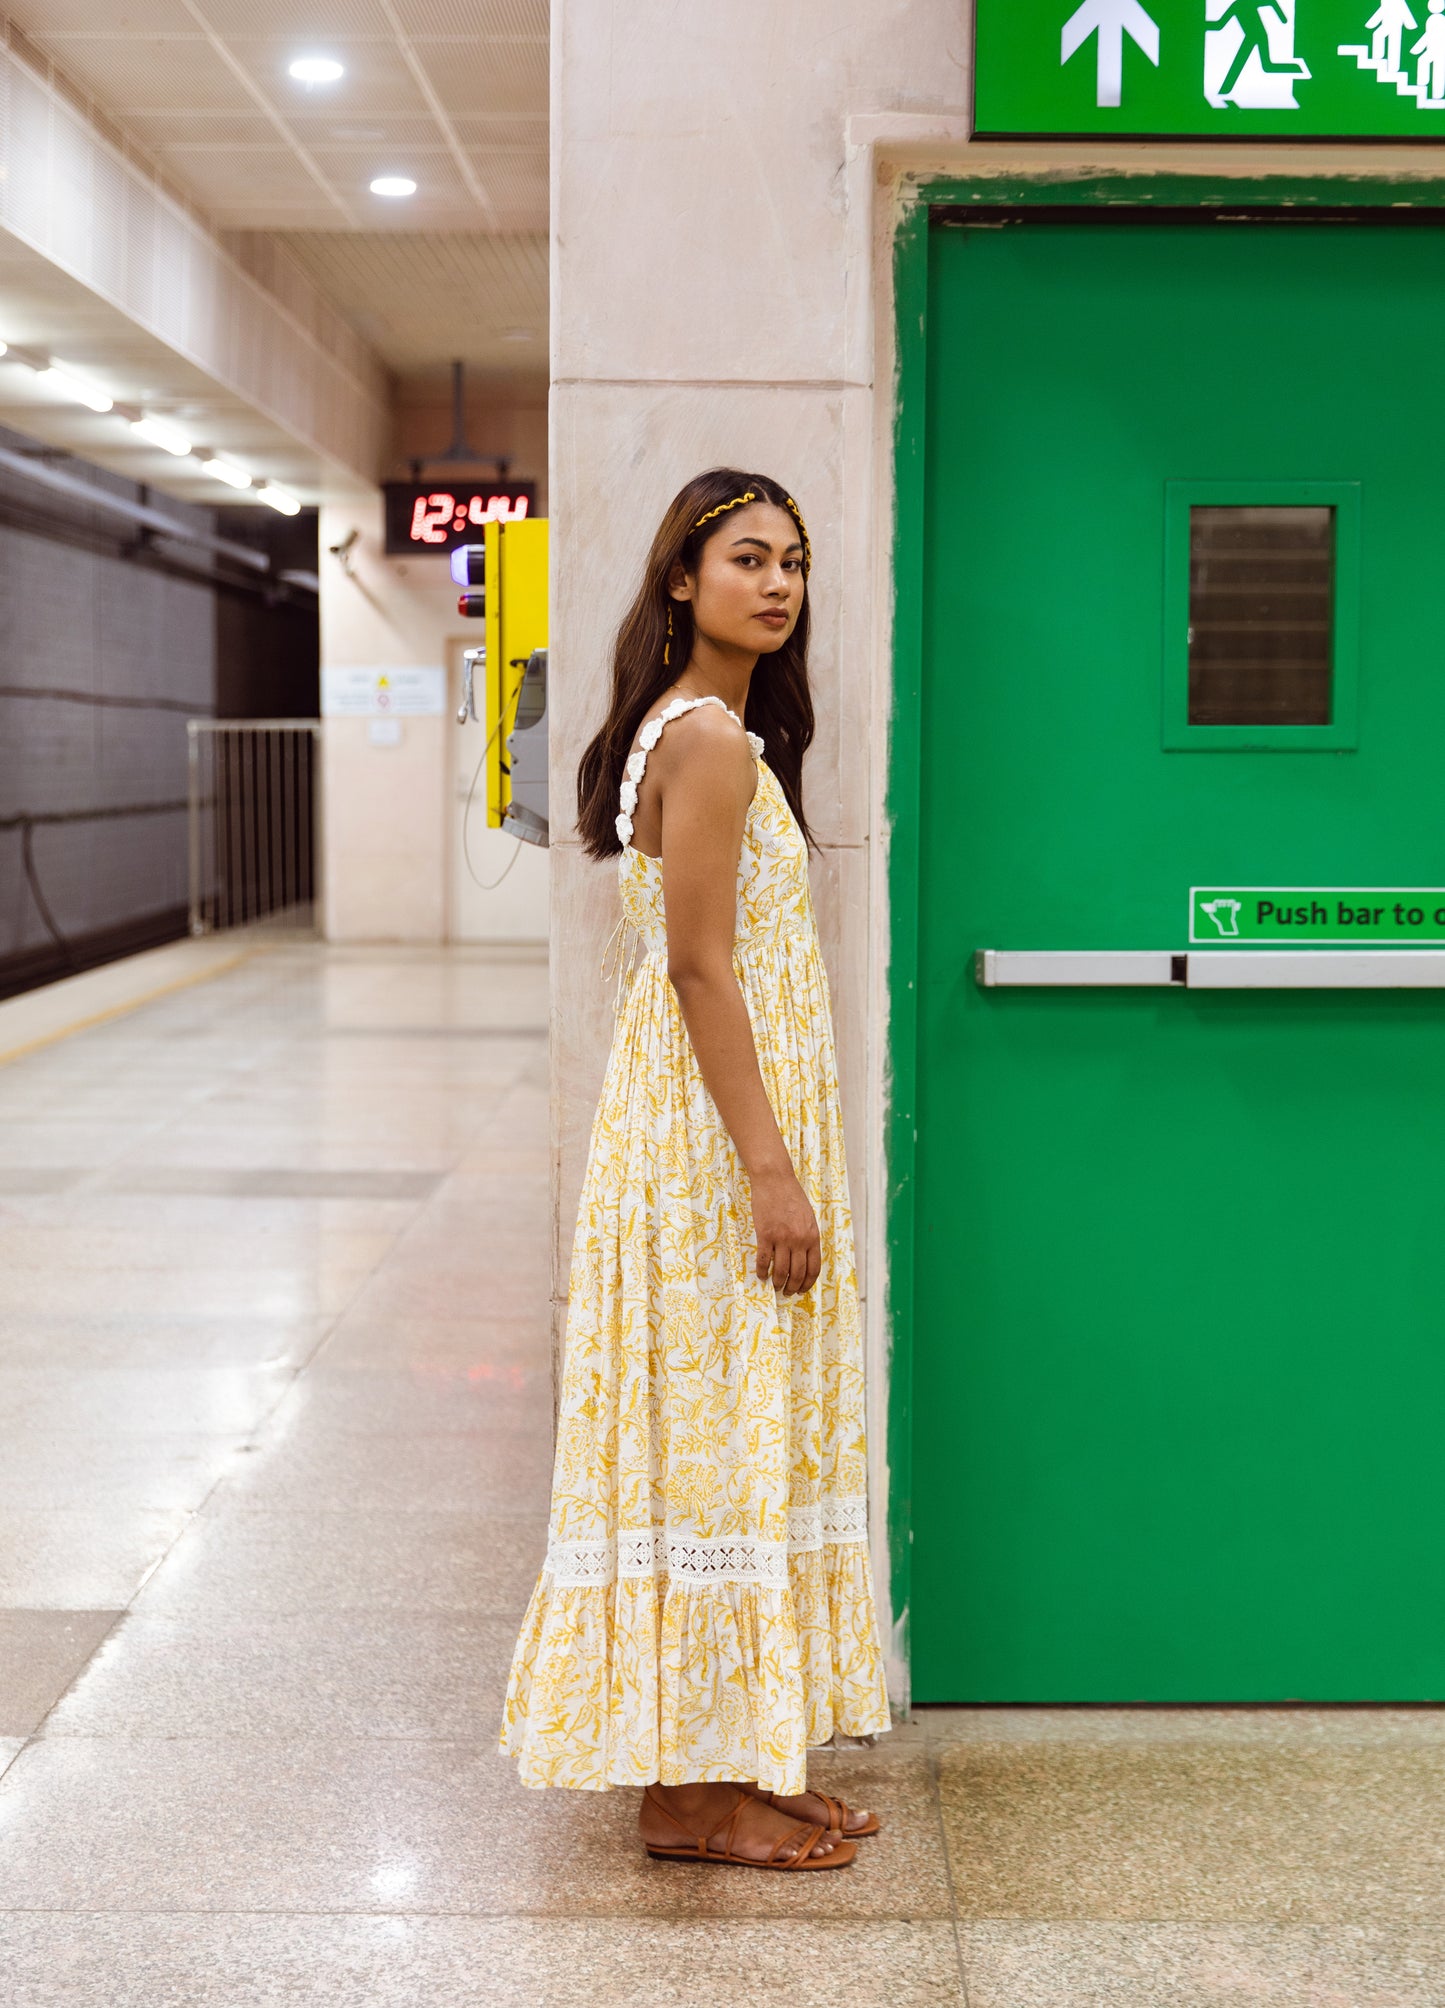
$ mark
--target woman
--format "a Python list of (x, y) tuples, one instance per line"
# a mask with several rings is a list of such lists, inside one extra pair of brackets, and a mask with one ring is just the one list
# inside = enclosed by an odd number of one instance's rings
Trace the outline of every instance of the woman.
[(653, 1856), (794, 1871), (846, 1867), (877, 1820), (806, 1788), (806, 1751), (840, 1737), (869, 1737), (889, 1727), (867, 1551), (862, 1367), (855, 1272), (828, 996), (809, 892), (800, 767), (814, 730), (807, 669), (809, 542), (795, 501), (771, 479), (721, 468), (695, 478), (673, 501), (653, 542), (642, 587), (617, 636), (609, 717), (580, 764), (579, 829), (592, 857), (619, 856), (627, 982), (593, 1132), (574, 1250), (548, 1558), (516, 1647), (502, 1739), (526, 1784), (594, 1789), (642, 1785), (641, 1838)]

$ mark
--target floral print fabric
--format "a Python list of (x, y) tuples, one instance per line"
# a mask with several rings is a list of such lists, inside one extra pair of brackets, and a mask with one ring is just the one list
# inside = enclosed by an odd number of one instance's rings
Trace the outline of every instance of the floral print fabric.
[[(791, 1158), (820, 1222), (822, 1273), (805, 1298), (781, 1298), (754, 1274), (749, 1181), (700, 1075), (668, 976), (660, 863), (628, 847), (619, 864), (624, 916), (640, 952), (624, 995), (593, 1132), (570, 1273), (567, 1341), (547, 1559), (516, 1646), (501, 1741), (526, 1785), (591, 1788), (744, 1779), (786, 1794), (804, 1791), (806, 1750), (839, 1736), (871, 1736), (889, 1727), (866, 1541), (866, 1453), (859, 1311), (829, 1001), (808, 883), (806, 847), (774, 775), (761, 763), (740, 860), (734, 965), (749, 1012), (764, 1080)], [(645, 729), (628, 771), (631, 811), (645, 758), (675, 706)]]

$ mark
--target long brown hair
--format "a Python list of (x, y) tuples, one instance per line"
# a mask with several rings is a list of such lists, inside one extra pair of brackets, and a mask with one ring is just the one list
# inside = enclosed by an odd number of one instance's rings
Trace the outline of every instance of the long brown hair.
[[(800, 512), (787, 490), (770, 478), (729, 468), (714, 468), (691, 479), (670, 503), (653, 541), (638, 594), (622, 622), (614, 646), (610, 703), (605, 722), (583, 756), (578, 773), (578, 827), (587, 854), (601, 860), (622, 849), (615, 825), (624, 767), (640, 724), (659, 696), (675, 682), (689, 661), (695, 633), (691, 605), (671, 598), (667, 581), (675, 563), (695, 575), (704, 544), (723, 527), (726, 510), (745, 501), (768, 502), (786, 510), (798, 522), (806, 581), (812, 557)], [(801, 775), (803, 758), (814, 736), (814, 716), (808, 677), (809, 602), (806, 588), (796, 625), (782, 649), (762, 657), (750, 683), (744, 724), (765, 741), (765, 756), (807, 841), (812, 842), (803, 809)]]

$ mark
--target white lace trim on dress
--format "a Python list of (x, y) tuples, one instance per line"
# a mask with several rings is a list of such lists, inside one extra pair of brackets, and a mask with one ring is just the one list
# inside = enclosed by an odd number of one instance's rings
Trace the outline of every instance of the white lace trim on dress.
[(765, 741), (759, 736), (746, 730), (741, 719), (714, 694), (698, 697), (676, 699), (641, 729), (637, 749), (628, 757), (620, 790), (620, 811), (614, 823), (623, 846), (630, 846), (634, 827), (632, 817), (638, 802), (638, 790), (644, 775), (648, 756), (657, 743), (665, 726), (673, 720), (704, 705), (717, 705), (743, 729), (755, 757), (762, 757)]
[(768, 1542), (748, 1537), (709, 1539), (670, 1538), (664, 1529), (620, 1533), (613, 1539), (549, 1542), (545, 1571), (556, 1587), (567, 1588), (666, 1576), (686, 1581), (751, 1583), (787, 1587), (789, 1557), (800, 1553), (821, 1551), (824, 1547), (867, 1542), (866, 1498), (852, 1498), (789, 1511), (789, 1541)]

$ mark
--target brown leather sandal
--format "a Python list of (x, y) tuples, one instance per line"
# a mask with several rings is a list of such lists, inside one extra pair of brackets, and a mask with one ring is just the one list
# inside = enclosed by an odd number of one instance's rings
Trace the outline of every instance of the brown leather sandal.
[[(848, 1842), (835, 1843), (827, 1856), (813, 1856), (813, 1849), (829, 1835), (823, 1827), (798, 1822), (793, 1832), (782, 1836), (767, 1859), (758, 1859), (734, 1853), (732, 1845), (737, 1821), (749, 1802), (759, 1796), (739, 1790), (733, 1807), (709, 1833), (696, 1836), (666, 1808), (649, 1786), (644, 1789), (644, 1798), (689, 1840), (689, 1847), (663, 1848), (644, 1840), (645, 1851), (655, 1859), (786, 1871), (834, 1869), (848, 1866), (855, 1858), (856, 1851)], [(780, 1858), (784, 1847), (797, 1850), (786, 1858)], [(714, 1849), (711, 1845), (722, 1834), (722, 1849)]]
[[(882, 1824), (876, 1814), (870, 1814), (865, 1825), (850, 1829), (846, 1825), (847, 1820), (852, 1817), (850, 1809), (843, 1801), (834, 1798), (810, 1786), (806, 1795), (819, 1799), (824, 1805), (828, 1814), (827, 1838), (831, 1840), (841, 1839), (848, 1842), (879, 1834)], [(761, 1793), (757, 1795), (779, 1810), (786, 1810), (776, 1806), (778, 1793)]]

